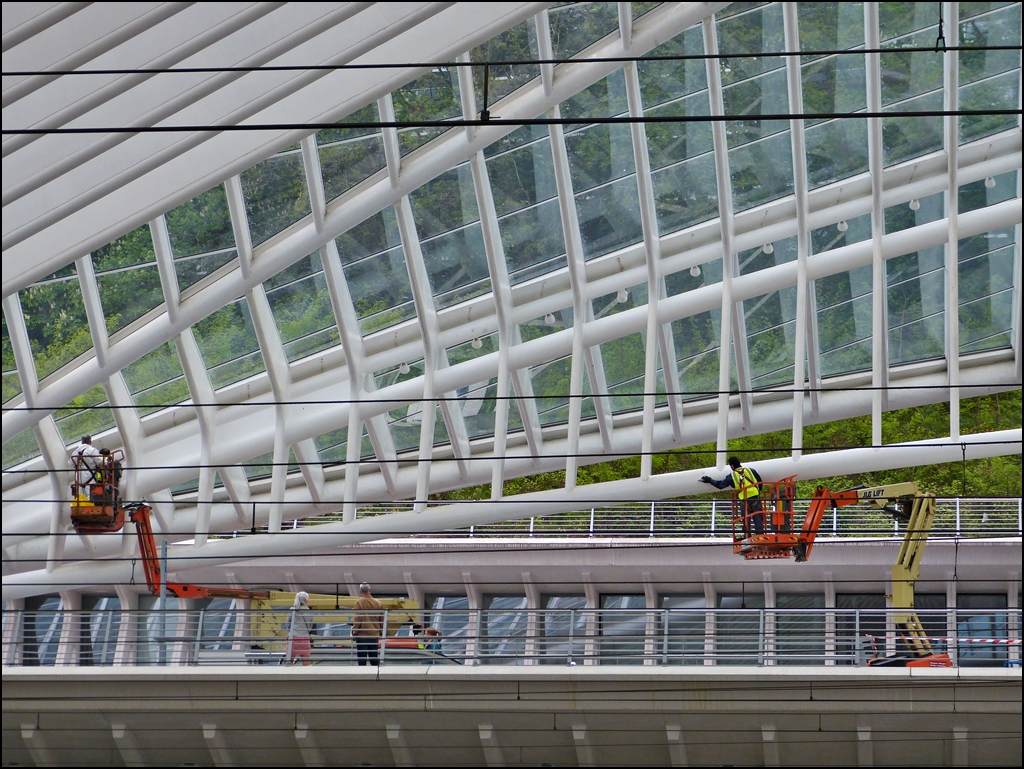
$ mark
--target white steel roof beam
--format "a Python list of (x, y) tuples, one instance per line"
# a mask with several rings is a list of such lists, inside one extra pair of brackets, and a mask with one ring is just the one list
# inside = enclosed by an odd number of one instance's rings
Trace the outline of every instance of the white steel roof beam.
[[(10, 48), (4, 45), (5, 67), (39, 68), (44, 72), (76, 69), (189, 7), (191, 2), (136, 3), (126, 11), (134, 16), (126, 20), (124, 8), (114, 10), (114, 6), (98, 7), (94, 3), (87, 13), (70, 20), (78, 35), (61, 35), (58, 26), (67, 29), (63, 19), (53, 15), (47, 27), (37, 29), (32, 37), (50, 32), (40, 51), (40, 41), (32, 40), (31, 45), (19, 50), (21, 44), (32, 39), (20, 40)], [(6, 108), (51, 82), (59, 76), (40, 74), (22, 78), (3, 90), (2, 106)], [(62, 57), (39, 67), (41, 55), (45, 50), (46, 58)], [(5, 146), (3, 153), (6, 158), (8, 151)], [(106, 29), (113, 30), (103, 35)]]
[[(944, 141), (948, 167), (948, 181), (945, 196), (945, 211), (948, 222), (948, 242), (945, 249), (945, 346), (947, 373), (949, 384), (949, 435), (955, 440), (960, 433), (959, 353), (960, 342), (959, 313), (959, 236), (958, 232), (959, 192), (958, 168), (959, 148), (959, 117), (953, 113), (943, 117)], [(943, 52), (944, 110), (954, 113), (959, 109), (959, 51), (947, 50)], [(949, 20), (948, 45), (954, 47), (959, 46), (959, 2), (945, 2), (943, 6), (944, 18)]]
[[(569, 441), (566, 463), (565, 488), (575, 488), (579, 461), (579, 444), (583, 395), (583, 372), (584, 358), (590, 351), (584, 347), (584, 323), (592, 317), (586, 312), (590, 304), (586, 297), (584, 257), (563, 129), (561, 125), (556, 124), (549, 127), (550, 140), (554, 158), (554, 170), (573, 298), (573, 327), (568, 410), (568, 427)], [(603, 392), (593, 380), (594, 366), (590, 359), (588, 369), (591, 376), (591, 390), (599, 427), (603, 437), (610, 442), (610, 418), (603, 406)], [(548, 113), (551, 118), (560, 118), (560, 110), (556, 107)]]
[(212, 465), (214, 454), (214, 444), (217, 428), (217, 398), (200, 352), (191, 329), (187, 329), (175, 338), (175, 345), (189, 391), (195, 406), (200, 437), (198, 502), (195, 523), (195, 538), (197, 546), (205, 544), (210, 530), (210, 516), (215, 470)]
[[(729, 169), (726, 129), (724, 122), (714, 122), (712, 126), (712, 132), (717, 180), (722, 268), (720, 331), (720, 350), (718, 392), (718, 404), (717, 467), (721, 470), (725, 465), (728, 451), (730, 395), (731, 344), (733, 340), (734, 299), (732, 295), (733, 266), (735, 261), (733, 254), (733, 232), (734, 224), (731, 179)], [(711, 114), (715, 116), (724, 115), (724, 104), (720, 71), (718, 60), (709, 58), (705, 61)], [(705, 53), (718, 54), (717, 36), (714, 17), (708, 17), (703, 22), (702, 28)]]
[[(871, 217), (873, 260), (872, 295), (872, 364), (874, 395), (872, 415), (872, 445), (882, 446), (882, 415), (886, 408), (886, 389), (888, 385), (888, 342), (886, 265), (883, 254), (884, 212), (882, 195), (884, 166), (881, 118), (868, 118), (868, 151), (869, 171), (872, 182), (872, 202)], [(868, 53), (866, 57), (866, 86), (868, 111), (877, 113), (881, 111), (881, 78), (880, 53)], [(879, 33), (878, 2), (865, 2), (864, 10), (865, 44), (868, 49), (879, 49)]]
[[(663, 280), (661, 274), (661, 247), (645, 125), (634, 122), (631, 126), (631, 135), (638, 186), (642, 229), (646, 253), (648, 290), (643, 412), (644, 431), (641, 452), (641, 478), (650, 477), (653, 461), (652, 449), (657, 387), (657, 362), (659, 350), (665, 347), (662, 341), (666, 331), (657, 322), (659, 301), (662, 294)], [(638, 69), (634, 62), (624, 66), (627, 100), (631, 117), (643, 117), (643, 108)], [(677, 388), (672, 388), (673, 395), (668, 396), (670, 417), (676, 439), (681, 438), (682, 410)], [(669, 375), (668, 370), (676, 367), (676, 361), (662, 358), (662, 365), (667, 385), (679, 377)], [(631, 20), (628, 3), (620, 3), (620, 28), (625, 5), (627, 18)]]
[(417, 467), (418, 471), (415, 497), (414, 512), (421, 512), (426, 506), (430, 488), (430, 473), (433, 454), (436, 417), (435, 378), (438, 361), (438, 352), (436, 348), (436, 313), (410, 202), (407, 196), (403, 196), (395, 207), (403, 248), (424, 349), (423, 398), (421, 402), (421, 425)]
[[(47, 477), (46, 487), (50, 500), (46, 524), (41, 520), (43, 516), (39, 516), (38, 531), (45, 525), (49, 533), (46, 552), (47, 570), (53, 570), (62, 557), (66, 538), (63, 520), (64, 481), (68, 478), (66, 450), (51, 413), (44, 418), (32, 426), (34, 437), (40, 450)], [(38, 381), (29, 338), (20, 301), (16, 294), (3, 299), (3, 308), (13, 352), (18, 369), (26, 405), (29, 409), (36, 407), (38, 396)], [(8, 513), (5, 505), (4, 531), (8, 530), (12, 517)]]
[[(94, 79), (102, 85), (90, 92), (77, 91), (88, 81), (53, 78), (54, 85), (38, 94), (31, 104), (18, 104), (19, 109), (8, 110), (8, 123), (40, 129), (62, 127), (156, 77), (156, 72), (139, 71), (135, 74)], [(227, 4), (193, 5), (183, 22), (206, 26), (203, 32), (161, 54), (149, 48), (135, 47), (142, 59), (134, 66), (140, 70), (159, 70), (173, 67), (274, 10), (281, 3), (257, 3), (241, 10)], [(111, 134), (101, 137), (82, 138), (80, 150), (65, 154), (49, 166), (41, 168), (3, 190), (3, 205), (7, 205), (27, 193), (129, 139), (131, 134)], [(155, 124), (181, 107), (183, 99), (168, 92), (172, 82), (165, 77), (155, 85), (167, 95), (158, 111), (145, 116)], [(187, 101), (193, 101), (242, 75), (238, 73), (209, 74), (203, 85), (185, 90)], [(4, 140), (4, 156), (45, 137), (39, 135), (16, 135)], [(63, 99), (47, 92), (56, 88), (66, 92), (74, 89), (79, 98), (54, 112), (53, 104), (63, 104)], [(163, 34), (149, 37), (157, 37), (162, 45), (174, 44), (180, 38), (177, 30), (162, 29)], [(122, 45), (117, 52), (118, 68), (129, 69), (132, 56)], [(264, 48), (254, 58), (265, 61), (272, 52)], [(201, 23), (187, 18), (200, 13), (205, 17)], [(103, 62), (92, 65), (102, 69)], [(152, 46), (152, 38), (145, 41)]]
[[(807, 264), (810, 251), (810, 231), (808, 227), (808, 176), (805, 145), (804, 120), (792, 119), (790, 125), (793, 162), (797, 231), (797, 266), (793, 395), (793, 422), (791, 438), (791, 448), (794, 458), (802, 455), (806, 379), (805, 358), (817, 356), (808, 356), (808, 327), (813, 308), (810, 303)], [(790, 110), (795, 114), (803, 114), (801, 59), (791, 55), (785, 59)], [(795, 52), (801, 50), (796, 4), (789, 2), (783, 4), (785, 45), (785, 50)]]

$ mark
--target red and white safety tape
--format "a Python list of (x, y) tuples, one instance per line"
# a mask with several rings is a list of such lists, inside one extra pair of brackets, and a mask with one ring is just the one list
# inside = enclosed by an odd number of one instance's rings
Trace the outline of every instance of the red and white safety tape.
[[(1017, 645), (1021, 644), (1021, 639), (980, 638), (935, 637), (921, 637), (921, 640), (936, 641), (951, 643), (975, 643), (996, 644)], [(881, 636), (875, 636), (871, 634), (863, 634), (869, 638), (884, 638)]]

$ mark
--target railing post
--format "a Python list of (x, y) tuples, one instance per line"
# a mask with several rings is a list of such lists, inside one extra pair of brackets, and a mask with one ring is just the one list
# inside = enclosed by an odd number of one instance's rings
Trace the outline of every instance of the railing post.
[(201, 641), (204, 625), (205, 609), (201, 609), (199, 615), (199, 619), (196, 634), (193, 658), (193, 664), (197, 666), (199, 665), (199, 654), (201, 646)]
[(855, 609), (855, 614), (854, 655), (854, 664), (859, 667), (862, 664), (860, 626), (860, 609)]
[(535, 518), (531, 516), (530, 520), (529, 531), (529, 537), (533, 537), (534, 536), (534, 532)]
[(960, 504), (961, 500), (958, 496), (955, 501), (956, 519), (956, 532), (957, 536), (961, 535), (961, 506)]
[(475, 665), (479, 664), (480, 650), (482, 639), (482, 609), (476, 609), (476, 626), (475, 630), (476, 636), (476, 643), (474, 644), (473, 657), (473, 664)]
[(589, 535), (591, 538), (594, 537), (595, 525), (595, 508), (592, 507), (590, 516)]
[(662, 665), (669, 665), (669, 636), (668, 609), (662, 608), (662, 615), (663, 637), (663, 646)]
[(385, 660), (385, 656), (386, 652), (388, 635), (388, 614), (389, 610), (385, 609), (383, 616), (382, 633), (379, 657), (379, 664), (383, 664)]
[(569, 638), (567, 656), (567, 665), (571, 666), (575, 665), (573, 658), (574, 631), (575, 619), (575, 609), (570, 609)]
[(653, 500), (651, 503), (650, 520), (649, 533), (649, 537), (653, 538), (655, 529), (655, 503)]
[(711, 505), (711, 525), (710, 527), (711, 535), (714, 536), (716, 530), (717, 504), (717, 500), (712, 500)]
[(758, 662), (759, 667), (764, 665), (766, 637), (765, 630), (765, 609), (758, 609), (759, 615), (759, 639)]
[(837, 507), (833, 507), (832, 512), (832, 524), (833, 536), (838, 536), (838, 522)]

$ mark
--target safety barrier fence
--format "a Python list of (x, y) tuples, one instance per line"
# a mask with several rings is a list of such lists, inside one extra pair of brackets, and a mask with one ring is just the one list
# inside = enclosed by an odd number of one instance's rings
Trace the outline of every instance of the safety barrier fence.
[[(614, 505), (450, 530), (418, 536), (469, 537), (728, 537), (732, 532), (731, 500), (723, 499), (641, 502)], [(939, 498), (932, 536), (991, 537), (1022, 536), (1024, 525), (1021, 498)], [(819, 530), (819, 537), (888, 536), (901, 534), (901, 527), (887, 514), (864, 504), (827, 512)], [(356, 519), (413, 511), (413, 503), (360, 504), (356, 512)], [(341, 511), (285, 523), (285, 527), (298, 528), (342, 521)], [(805, 499), (795, 503), (794, 522), (801, 525), (809, 502)], [(254, 532), (241, 530), (228, 536), (244, 536)], [(468, 500), (448, 504), (472, 505)]]
[[(416, 635), (407, 610), (402, 625), (390, 619), (387, 611), (377, 613), (387, 637), (362, 639), (367, 663), (374, 657), (382, 665), (792, 665), (865, 666), (883, 657), (908, 653), (895, 625), (897, 611), (884, 609), (684, 608), (638, 609), (489, 609), (418, 610), (422, 633)], [(272, 665), (291, 664), (354, 665), (359, 658), (358, 640), (350, 635), (355, 612), (350, 609), (313, 611), (311, 643), (294, 633), (289, 609), (254, 610), (230, 607), (223, 609), (162, 610), (46, 611), (7, 610), (3, 612), (3, 666), (119, 666)], [(947, 654), (956, 666), (1020, 666), (1021, 609), (977, 610), (949, 609), (917, 612), (935, 654)]]

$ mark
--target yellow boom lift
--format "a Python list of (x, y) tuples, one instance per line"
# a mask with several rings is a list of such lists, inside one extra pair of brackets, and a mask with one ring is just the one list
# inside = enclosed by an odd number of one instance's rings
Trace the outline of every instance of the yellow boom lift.
[[(874, 666), (951, 667), (952, 662), (948, 654), (935, 652), (914, 607), (914, 590), (925, 548), (933, 523), (936, 509), (935, 498), (920, 491), (916, 482), (907, 482), (833, 492), (819, 485), (812, 499), (800, 530), (792, 531), (793, 503), (795, 496), (795, 476), (774, 483), (759, 483), (763, 510), (751, 512), (733, 492), (733, 551), (749, 559), (794, 558), (798, 562), (805, 562), (810, 556), (825, 511), (864, 502), (889, 514), (906, 528), (896, 562), (892, 568), (892, 584), (891, 607), (898, 611), (892, 618), (904, 645), (905, 653), (876, 657), (867, 663)], [(749, 534), (755, 527), (752, 517), (763, 514), (764, 532)]]

